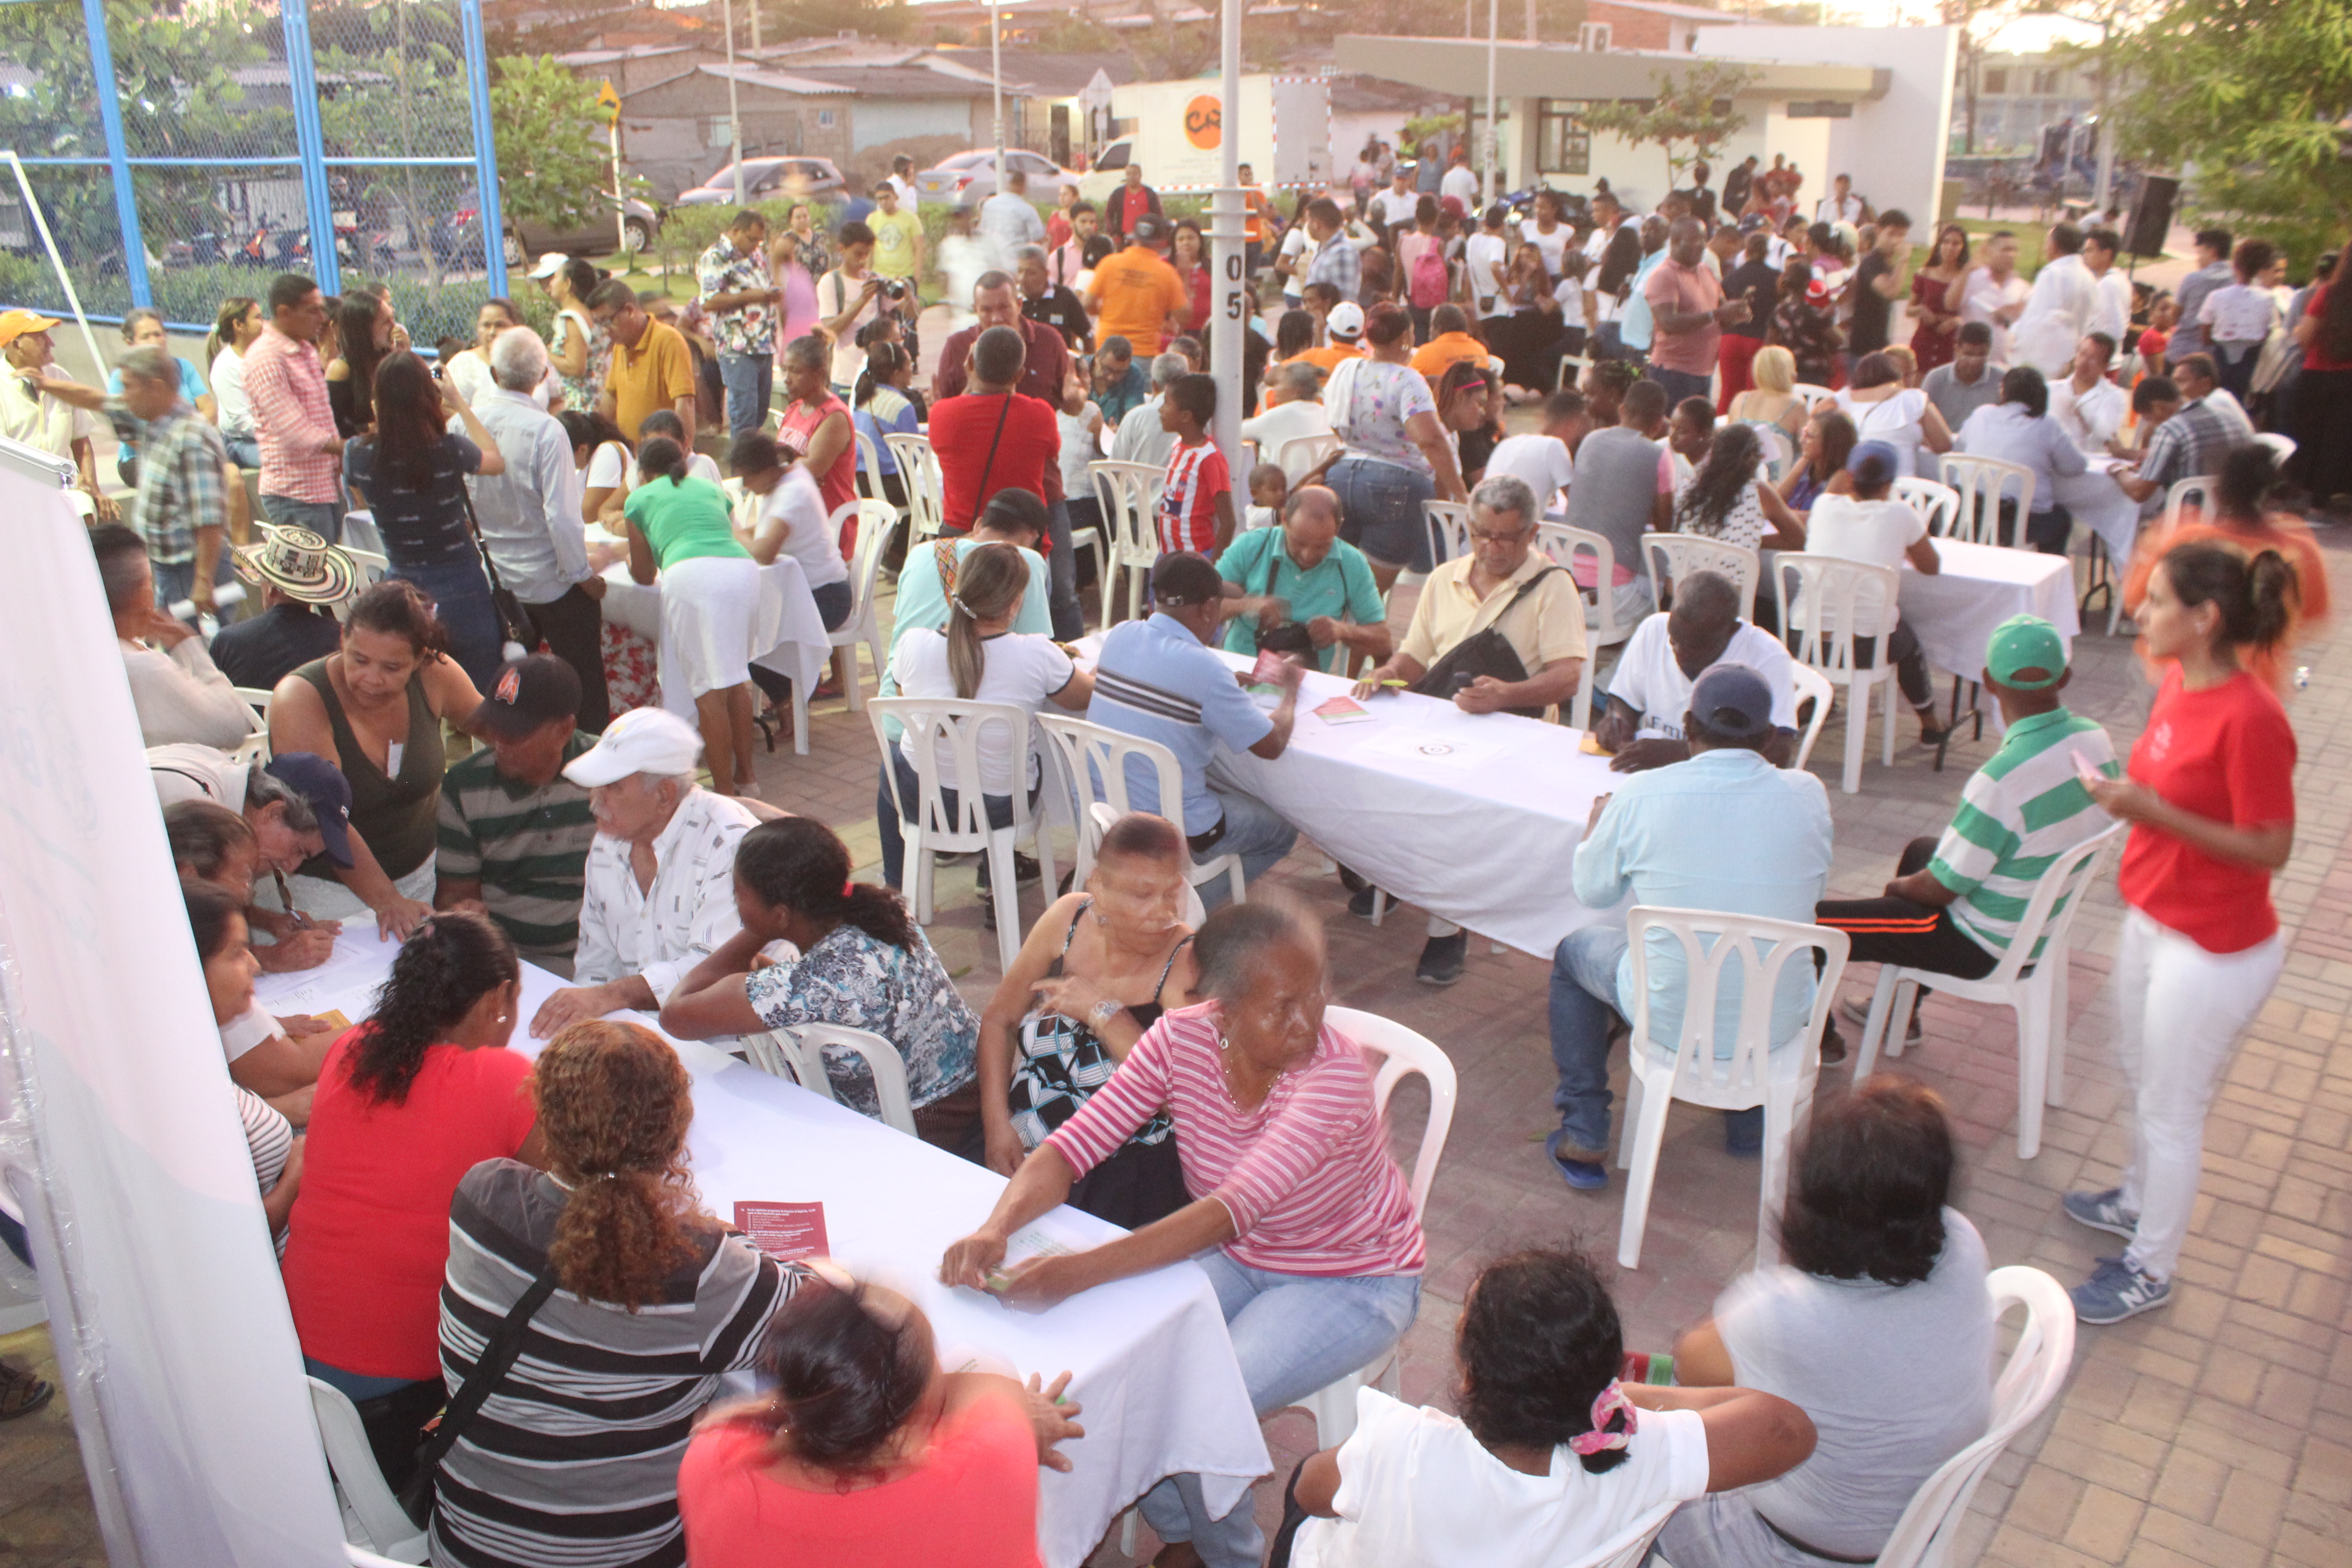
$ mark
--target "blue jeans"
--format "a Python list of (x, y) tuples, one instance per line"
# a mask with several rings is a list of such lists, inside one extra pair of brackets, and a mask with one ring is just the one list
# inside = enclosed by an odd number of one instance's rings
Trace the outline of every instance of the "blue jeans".
[(1570, 933), (1557, 947), (1549, 986), (1549, 1035), (1558, 1081), (1554, 1102), (1560, 1115), (1562, 1157), (1602, 1163), (1608, 1150), (1612, 1094), (1609, 1085), (1610, 1027), (1619, 1011), (1618, 968), (1629, 947), (1628, 931), (1622, 923), (1591, 925)]
[(450, 653), (479, 692), (490, 692), (504, 663), (501, 650), (504, 639), (486, 574), (478, 558), (423, 565), (392, 566), (385, 575), (413, 583), (432, 603), (447, 636)]
[(247, 437), (224, 437), (224, 446), (230, 461), (242, 469), (257, 469), (262, 462), (257, 438)]
[[(1212, 792), (1223, 805), (1224, 832), (1206, 851), (1209, 855), (1234, 854), (1241, 858), (1246, 880), (1254, 883), (1287, 856), (1297, 838), (1297, 829), (1265, 803), (1236, 790), (1212, 787)], [(1231, 900), (1230, 881), (1222, 879), (1199, 888), (1205, 910), (1213, 910)]]
[(306, 529), (316, 532), (331, 545), (340, 540), (344, 509), (340, 502), (312, 502), (297, 500), (264, 492), (260, 497), (261, 509), (266, 521), (273, 525)]
[(1670, 411), (1688, 397), (1710, 397), (1710, 382), (1708, 376), (1652, 365), (1647, 372), (1648, 378), (1658, 383), (1667, 393)]
[[(1398, 1342), (1417, 1315), (1422, 1283), (1418, 1276), (1308, 1277), (1254, 1269), (1236, 1263), (1220, 1248), (1195, 1257), (1214, 1289), (1255, 1412), (1262, 1417), (1297, 1403), (1349, 1373), (1360, 1371)], [(1187, 1474), (1164, 1479), (1142, 1498), (1139, 1510), (1163, 1542), (1191, 1541), (1210, 1568), (1258, 1568), (1265, 1546), (1248, 1492), (1223, 1520), (1208, 1517), (1198, 1477)]]
[[(171, 606), (191, 597), (195, 577), (196, 563), (193, 557), (185, 562), (153, 564), (152, 568), (156, 602), (168, 612)], [(231, 543), (225, 538), (217, 559), (214, 580), (215, 586), (235, 581)]]
[[(905, 864), (905, 838), (900, 816), (893, 803), (889, 778), (883, 776), (877, 787), (876, 811), (886, 886), (895, 890), (902, 888)], [(907, 760), (904, 751), (894, 741), (887, 748), (888, 762), (897, 771), (899, 792), (910, 811), (919, 809), (919, 781), (914, 765)], [(1013, 825), (1013, 797), (983, 795), (983, 807), (992, 828), (1004, 828)], [(959, 808), (958, 791), (942, 786), (940, 793), (942, 812), (952, 821)], [(982, 861), (981, 876), (984, 883), (987, 877), (985, 859)]]
[(1048, 510), (1049, 542), (1049, 611), (1054, 637), (1062, 641), (1074, 641), (1085, 635), (1084, 616), (1077, 598), (1075, 552), (1071, 540), (1070, 503), (1066, 500), (1054, 502)]
[(1395, 464), (1349, 455), (1333, 465), (1325, 480), (1339, 500), (1342, 519), (1339, 536), (1362, 551), (1375, 564), (1425, 573), (1433, 567), (1431, 531), (1422, 504), (1436, 496), (1432, 476)]
[(719, 363), (725, 392), (726, 415), (730, 437), (738, 437), (762, 426), (770, 411), (775, 362), (772, 354), (720, 354)]

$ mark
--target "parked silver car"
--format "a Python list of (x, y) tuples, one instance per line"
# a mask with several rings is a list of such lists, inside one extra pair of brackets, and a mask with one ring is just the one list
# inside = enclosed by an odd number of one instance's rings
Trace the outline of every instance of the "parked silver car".
[[(753, 203), (793, 197), (832, 203), (845, 199), (847, 184), (830, 158), (794, 155), (751, 158), (743, 161), (745, 198)], [(722, 166), (698, 187), (681, 193), (674, 205), (732, 205), (737, 200), (733, 163)]]
[[(972, 206), (996, 192), (995, 153), (989, 148), (960, 153), (914, 175), (918, 200)], [(1059, 166), (1039, 153), (1007, 148), (1007, 166), (1026, 175), (1026, 194), (1034, 203), (1055, 205), (1059, 187), (1079, 188), (1080, 175)]]

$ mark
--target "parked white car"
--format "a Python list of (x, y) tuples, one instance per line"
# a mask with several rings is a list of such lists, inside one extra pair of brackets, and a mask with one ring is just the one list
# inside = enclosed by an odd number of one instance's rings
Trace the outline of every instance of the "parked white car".
[[(995, 152), (990, 148), (959, 153), (930, 168), (918, 173), (914, 177), (919, 200), (972, 206), (996, 193)], [(1036, 153), (1007, 148), (1007, 166), (1026, 175), (1026, 195), (1034, 202), (1050, 206), (1057, 202), (1059, 187), (1081, 188), (1081, 177)]]

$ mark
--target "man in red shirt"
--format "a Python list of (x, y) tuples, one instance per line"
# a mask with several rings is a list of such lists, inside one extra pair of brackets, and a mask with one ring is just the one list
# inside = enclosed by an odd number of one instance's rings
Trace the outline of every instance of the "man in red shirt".
[(1108, 231), (1117, 244), (1125, 245), (1138, 220), (1146, 216), (1160, 216), (1162, 212), (1161, 201), (1157, 192), (1145, 185), (1139, 164), (1130, 162), (1125, 171), (1125, 184), (1107, 199), (1105, 216)]
[(997, 491), (1013, 487), (1045, 497), (1049, 476), (1058, 475), (1060, 430), (1052, 406), (1018, 392), (1024, 368), (1025, 340), (1017, 327), (997, 325), (981, 332), (971, 353), (971, 383), (965, 394), (945, 399), (932, 407), (929, 436), (941, 469), (943, 521), (948, 531), (967, 532), (981, 510)]
[(1673, 405), (1691, 397), (1710, 398), (1711, 379), (1716, 368), (1722, 327), (1746, 321), (1751, 310), (1745, 299), (1725, 303), (1720, 282), (1703, 266), (1708, 230), (1700, 221), (1686, 216), (1676, 221), (1670, 232), (1668, 256), (1653, 268), (1642, 289), (1654, 317), (1649, 376), (1664, 386)]

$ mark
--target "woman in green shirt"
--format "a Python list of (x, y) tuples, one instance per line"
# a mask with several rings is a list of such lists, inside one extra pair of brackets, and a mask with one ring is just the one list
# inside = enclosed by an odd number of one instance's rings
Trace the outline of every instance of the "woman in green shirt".
[(694, 698), (714, 791), (750, 795), (758, 794), (752, 763), (752, 700), (749, 668), (761, 595), (760, 569), (733, 530), (727, 497), (709, 480), (688, 478), (688, 456), (677, 442), (664, 436), (646, 439), (637, 456), (639, 482), (624, 507), (632, 578), (646, 585), (660, 576), (664, 684), (681, 677)]

